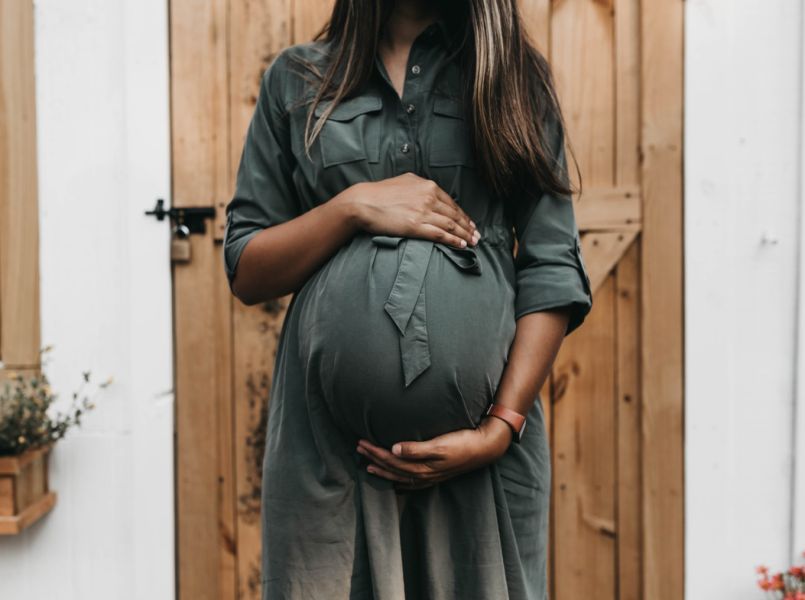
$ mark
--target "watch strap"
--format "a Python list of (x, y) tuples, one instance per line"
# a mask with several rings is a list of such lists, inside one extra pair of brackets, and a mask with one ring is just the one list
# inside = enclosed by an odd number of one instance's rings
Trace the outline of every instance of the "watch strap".
[(520, 442), (525, 428), (526, 420), (525, 416), (512, 409), (508, 408), (496, 403), (491, 403), (487, 409), (486, 415), (498, 417), (507, 423), (513, 431), (514, 435), (514, 441), (518, 443)]

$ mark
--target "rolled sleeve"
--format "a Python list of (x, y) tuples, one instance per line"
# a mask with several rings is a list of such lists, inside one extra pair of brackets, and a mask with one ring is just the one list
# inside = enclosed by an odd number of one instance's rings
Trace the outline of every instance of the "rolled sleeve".
[(293, 182), (293, 156), (290, 145), (289, 116), (285, 106), (283, 91), (284, 69), (286, 60), (285, 53), (281, 52), (263, 73), (255, 109), (246, 133), (236, 178), (235, 192), (226, 207), (226, 218), (223, 253), (225, 272), (231, 289), (240, 257), (248, 242), (263, 229), (289, 220), (301, 214), (301, 207)]
[[(592, 307), (592, 295), (590, 281), (583, 261), (578, 228), (575, 219), (571, 197), (546, 193), (531, 195), (515, 209), (514, 227), (518, 242), (515, 260), (516, 280), (515, 319), (529, 313), (549, 309), (570, 308), (570, 317), (565, 335), (569, 334), (581, 325)], [(564, 173), (567, 172), (563, 133), (557, 121), (553, 120), (547, 123), (553, 154)]]

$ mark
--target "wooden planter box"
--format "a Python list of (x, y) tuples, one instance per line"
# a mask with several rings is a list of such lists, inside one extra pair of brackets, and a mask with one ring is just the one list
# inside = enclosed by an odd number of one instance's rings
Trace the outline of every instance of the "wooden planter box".
[(56, 493), (48, 490), (48, 458), (52, 445), (28, 451), (18, 456), (0, 457), (0, 535), (12, 535), (17, 534), (48, 512), (56, 503)]

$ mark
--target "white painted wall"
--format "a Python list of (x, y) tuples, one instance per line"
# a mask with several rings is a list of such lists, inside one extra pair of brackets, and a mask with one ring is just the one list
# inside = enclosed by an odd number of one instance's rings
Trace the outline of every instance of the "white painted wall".
[(42, 343), (54, 345), (47, 373), (65, 403), (87, 368), (99, 380), (111, 375), (116, 382), (99, 397), (96, 410), (87, 414), (83, 426), (57, 445), (51, 462), (52, 486), (60, 495), (54, 511), (18, 538), (0, 538), (0, 598), (34, 600), (165, 599), (174, 597), (173, 424), (171, 300), (168, 226), (142, 214), (160, 197), (170, 198), (167, 9), (166, 0), (35, 0), (36, 68), (40, 201)]
[[(763, 598), (755, 583), (754, 566), (764, 564), (781, 571), (805, 548), (803, 474), (805, 435), (803, 412), (803, 377), (803, 318), (802, 273), (803, 16), (801, 0), (689, 0), (686, 4), (685, 176), (686, 446), (686, 599), (692, 600)], [(794, 501), (794, 488), (800, 487), (799, 498)]]

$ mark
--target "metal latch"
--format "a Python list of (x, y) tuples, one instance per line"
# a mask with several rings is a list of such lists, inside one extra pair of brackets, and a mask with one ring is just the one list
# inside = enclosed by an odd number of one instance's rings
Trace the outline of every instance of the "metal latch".
[(158, 221), (163, 221), (167, 215), (174, 223), (172, 230), (171, 245), (171, 260), (182, 262), (189, 262), (191, 257), (191, 244), (189, 238), (190, 234), (202, 234), (206, 233), (205, 219), (216, 217), (215, 207), (172, 207), (166, 210), (164, 206), (164, 199), (159, 198), (153, 210), (145, 211), (145, 215), (154, 215)]

